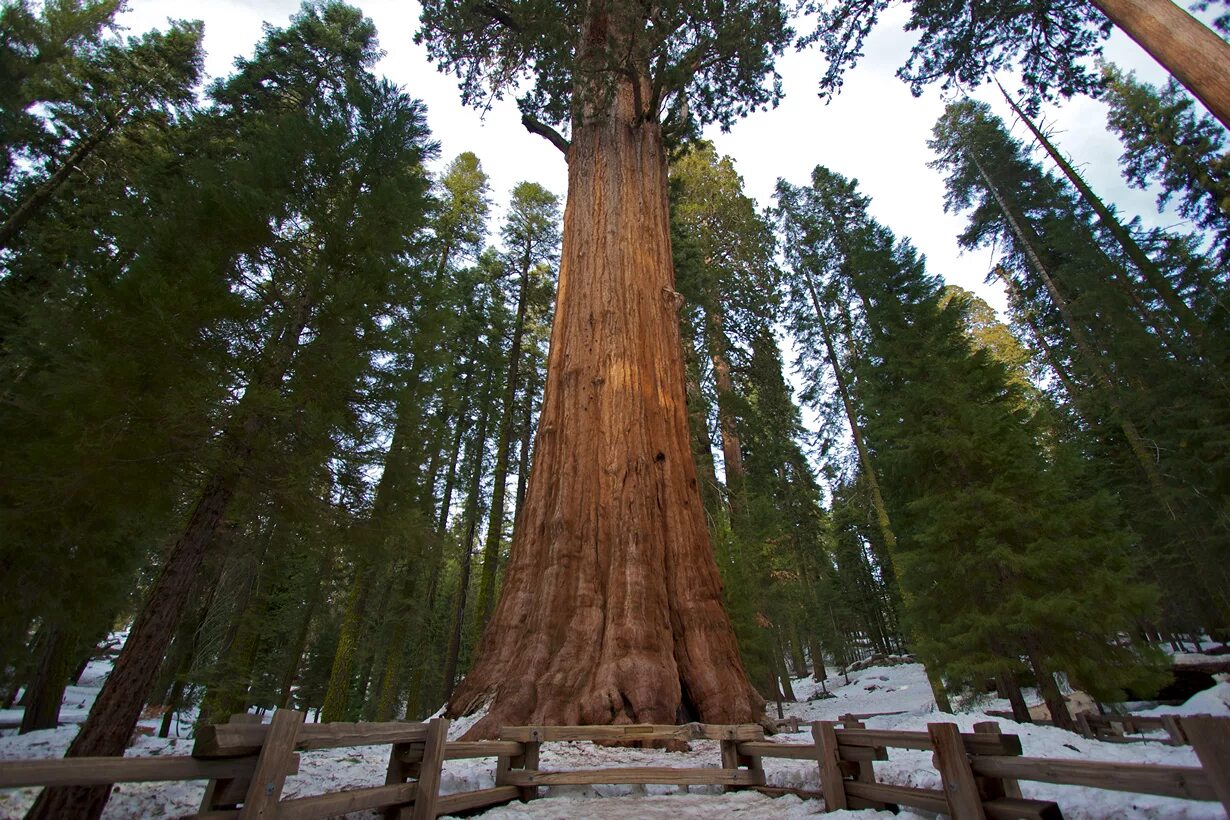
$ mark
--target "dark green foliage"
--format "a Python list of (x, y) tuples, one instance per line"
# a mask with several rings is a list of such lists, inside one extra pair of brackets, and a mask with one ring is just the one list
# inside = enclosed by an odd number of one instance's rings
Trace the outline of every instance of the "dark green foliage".
[[(907, 63), (898, 70), (898, 76), (909, 83), (914, 96), (920, 96), (927, 85), (939, 81), (943, 89), (977, 86), (999, 71), (1017, 70), (1028, 91), (1030, 107), (1036, 107), (1041, 100), (1097, 92), (1098, 79), (1083, 59), (1101, 53), (1101, 43), (1110, 33), (1111, 24), (1088, 0), (1050, 0), (1042, 5), (1005, 0), (971, 3), (946, 0), (916, 0), (910, 4), (911, 15), (905, 29), (921, 32)], [(801, 39), (802, 44), (818, 43), (829, 64), (819, 86), (823, 97), (839, 92), (845, 71), (852, 68), (862, 56), (865, 40), (889, 5), (888, 0), (849, 0), (832, 5), (808, 2), (802, 7), (818, 16), (816, 29)]]
[(1016, 669), (1027, 654), (1039, 672), (1064, 670), (1086, 688), (1106, 696), (1149, 677), (1138, 656), (1114, 642), (1118, 633), (1149, 613), (1151, 590), (1135, 582), (1124, 556), (1127, 536), (1115, 523), (1115, 510), (1106, 495), (1077, 493), (1063, 454), (1048, 456), (1005, 367), (982, 350), (974, 351), (965, 332), (964, 302), (940, 308), (940, 289), (912, 248), (869, 217), (853, 183), (819, 167), (807, 189), (778, 183), (779, 206), (795, 275), (806, 265), (821, 280), (842, 279), (856, 296), (867, 346), (855, 369), (867, 440), (881, 476), (900, 545), (894, 559), (917, 652), (942, 671), (950, 686), (971, 687), (1005, 669)]
[[(465, 103), (482, 107), (488, 99), (519, 91), (518, 104), (523, 113), (549, 124), (571, 124), (571, 118), (591, 104), (596, 111), (612, 91), (616, 77), (636, 76), (646, 81), (645, 99), (640, 100), (642, 116), (651, 121), (665, 121), (676, 136), (688, 135), (710, 121), (726, 126), (745, 114), (776, 102), (782, 93), (772, 63), (791, 39), (784, 3), (741, 0), (716, 6), (694, 0), (656, 4), (646, 12), (634, 4), (615, 4), (582, 33), (589, 3), (529, 0), (501, 3), (477, 3), (460, 0), (432, 0), (424, 4), (417, 40), (441, 69), (457, 76)], [(585, 47), (577, 47), (583, 35)]]
[(1166, 589), (1164, 622), (1169, 628), (1184, 630), (1225, 621), (1225, 554), (1226, 413), (1224, 285), (1205, 274), (1210, 268), (1184, 239), (1155, 231), (1152, 244), (1161, 249), (1158, 267), (1194, 309), (1202, 334), (1198, 344), (1180, 330), (1166, 306), (1091, 223), (1090, 215), (1066, 184), (1041, 171), (982, 105), (963, 102), (951, 105), (935, 129), (938, 165), (948, 172), (948, 207), (971, 210), (970, 225), (960, 241), (968, 247), (993, 244), (1006, 249), (998, 275), (1010, 282), (1015, 316), (1063, 387), (1059, 402), (1072, 412), (1073, 442), (1101, 463), (1094, 484), (1122, 498), (1135, 534), (1143, 574)]
[(1225, 144), (1224, 128), (1212, 118), (1195, 109), (1196, 103), (1172, 78), (1160, 89), (1139, 81), (1130, 73), (1125, 74), (1114, 66), (1108, 65), (1103, 68), (1104, 97), (1110, 107), (1108, 123), (1123, 143), (1124, 151), (1120, 161), (1129, 184), (1143, 189), (1156, 182), (1161, 190), (1158, 196), (1159, 211), (1174, 199), (1178, 212), (1204, 231), (1223, 272), (1230, 263), (1230, 155)]

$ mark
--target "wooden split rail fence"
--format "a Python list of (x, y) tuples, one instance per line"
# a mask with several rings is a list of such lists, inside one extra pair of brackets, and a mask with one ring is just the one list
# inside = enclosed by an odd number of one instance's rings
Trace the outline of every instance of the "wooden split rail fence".
[[(423, 820), (536, 797), (542, 786), (617, 784), (709, 785), (824, 798), (828, 809), (909, 807), (946, 814), (958, 820), (981, 818), (1062, 818), (1055, 802), (1022, 798), (1019, 781), (1026, 780), (1220, 802), (1230, 814), (1230, 718), (1181, 718), (1178, 724), (1200, 760), (1200, 768), (1022, 757), (1019, 737), (1001, 734), (995, 722), (976, 724), (974, 733), (962, 733), (954, 723), (930, 723), (926, 731), (870, 730), (857, 720), (812, 723), (813, 744), (766, 742), (761, 726), (690, 724), (679, 726), (505, 726), (498, 741), (448, 742), (448, 720), (436, 718), (428, 723), (304, 724), (304, 713), (279, 709), (270, 724), (260, 724), (254, 716), (238, 715), (230, 723), (201, 729), (191, 757), (68, 759), (0, 762), (0, 786), (92, 785), (119, 782), (209, 780), (198, 817), (318, 818), (365, 810), (384, 811), (385, 817)], [(543, 742), (572, 741), (669, 743), (716, 740), (720, 750), (720, 767), (634, 767), (552, 771), (539, 768)], [(298, 772), (301, 751), (373, 745), (391, 746), (384, 785), (303, 797), (282, 798), (286, 779)], [(876, 782), (874, 762), (887, 760), (889, 748), (930, 751), (942, 788), (922, 789)], [(441, 773), (446, 760), (495, 757), (495, 787), (441, 796)], [(809, 761), (818, 766), (822, 793), (766, 785), (764, 757)]]

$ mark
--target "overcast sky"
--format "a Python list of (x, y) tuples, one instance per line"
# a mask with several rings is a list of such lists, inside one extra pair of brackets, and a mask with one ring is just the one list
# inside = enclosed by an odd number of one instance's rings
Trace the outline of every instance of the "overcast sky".
[[(706, 134), (722, 153), (733, 157), (750, 193), (763, 206), (771, 205), (774, 182), (781, 176), (796, 184), (805, 184), (817, 163), (859, 180), (863, 192), (872, 197), (874, 214), (900, 236), (909, 236), (927, 257), (930, 269), (950, 281), (977, 292), (1002, 309), (1003, 296), (982, 283), (991, 262), (990, 251), (962, 254), (955, 241), (965, 222), (964, 216), (943, 213), (943, 179), (926, 165), (933, 157), (925, 143), (945, 103), (936, 88), (915, 99), (894, 72), (905, 60), (914, 37), (901, 29), (909, 10), (900, 3), (885, 14), (859, 65), (848, 74), (841, 96), (826, 106), (814, 91), (824, 63), (815, 52), (791, 53), (779, 62), (787, 99), (776, 109), (746, 118), (725, 135), (713, 127)], [(358, 0), (357, 4), (377, 25), (385, 57), (377, 69), (426, 103), (429, 127), (441, 146), (441, 164), (468, 150), (477, 154), (490, 177), (496, 202), (501, 204), (514, 184), (524, 179), (538, 182), (563, 196), (567, 187), (563, 156), (543, 139), (525, 132), (512, 101), (497, 104), (484, 114), (461, 106), (455, 80), (436, 71), (413, 41), (420, 4), (406, 0)], [(299, 6), (298, 0), (211, 0), (189, 3), (178, 0), (131, 0), (123, 21), (134, 33), (165, 25), (168, 18), (202, 19), (205, 24), (206, 70), (212, 78), (227, 75), (237, 55), (249, 55), (260, 36), (263, 21), (282, 27)], [(1151, 193), (1126, 189), (1118, 173), (1119, 144), (1106, 131), (1104, 106), (1083, 97), (1043, 112), (1063, 150), (1075, 161), (1095, 190), (1120, 206), (1127, 216), (1139, 214), (1150, 224), (1169, 224), (1170, 217), (1157, 215)], [(1117, 34), (1109, 42), (1106, 56), (1153, 83), (1164, 79), (1164, 73), (1129, 40)], [(1006, 105), (985, 86), (976, 93), (1011, 123)], [(1004, 76), (1005, 86), (1015, 87), (1014, 79)]]

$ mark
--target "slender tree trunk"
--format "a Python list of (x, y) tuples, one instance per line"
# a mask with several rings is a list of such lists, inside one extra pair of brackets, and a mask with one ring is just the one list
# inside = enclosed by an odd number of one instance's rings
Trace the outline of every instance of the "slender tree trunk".
[(470, 397), (467, 392), (462, 401), (462, 407), (457, 417), (448, 469), (438, 517), (437, 530), (442, 534), (447, 531), (448, 518), (451, 507), (459, 458), (461, 454), (461, 447), (465, 426), (462, 421), (468, 417)]
[(355, 656), (358, 649), (359, 635), (366, 613), (368, 590), (375, 570), (363, 559), (356, 568), (356, 575), (348, 595), (326, 692), (321, 709), (323, 721), (328, 722), (345, 721), (349, 716), (352, 691)]
[(81, 140), (69, 155), (52, 174), (24, 199), (0, 225), (0, 249), (8, 248), (15, 237), (24, 227), (51, 199), (81, 162), (87, 159), (115, 130), (120, 120), (128, 113), (127, 108), (116, 117), (107, 121), (99, 130)]
[(788, 702), (796, 703), (797, 699), (793, 691), (790, 673), (786, 666), (785, 658), (787, 649), (783, 635), (780, 627), (776, 627), (774, 631), (776, 636), (774, 653), (775, 659), (774, 665), (782, 698)]
[(694, 459), (701, 483), (701, 496), (707, 510), (712, 512), (720, 501), (720, 491), (715, 469), (713, 454), (713, 443), (710, 433), (706, 402), (696, 375), (698, 364), (694, 338), (684, 338), (685, 380), (690, 428), (695, 439)]
[(718, 412), (722, 449), (729, 503), (733, 520), (741, 509), (745, 474), (742, 456), (742, 446), (737, 427), (736, 415), (731, 405), (735, 394), (730, 365), (726, 353), (729, 343), (724, 330), (724, 322), (720, 307), (713, 307), (708, 314), (710, 337), (709, 352), (713, 367), (718, 400)]
[(318, 571), (313, 581), (305, 607), (299, 618), (299, 627), (280, 682), (277, 708), (286, 708), (290, 701), (295, 681), (307, 646), (311, 626), (317, 610), (324, 597), (324, 580), (331, 576), (333, 567), (333, 544), (327, 544), (324, 549)]
[(813, 636), (809, 642), (809, 653), (812, 666), (812, 676), (814, 680), (824, 682), (827, 678), (827, 672), (824, 660), (822, 643)]
[[(1137, 268), (1170, 310), (1182, 329), (1200, 346), (1205, 330), (1205, 325), (1179, 296), (1161, 271), (1149, 257), (1117, 218), (1087, 184), (1080, 175), (1026, 115), (1000, 85), (1001, 92), (1018, 117), (1081, 195), (1084, 200), (1094, 211), (1103, 225), (1114, 237), (1128, 258)], [(1155, 0), (1155, 2), (1166, 2), (1169, 0)]]
[[(690, 448), (677, 305), (670, 248), (666, 163), (660, 127), (637, 110), (633, 100), (650, 98), (620, 79), (605, 111), (577, 115), (568, 156), (569, 193), (565, 215), (562, 259), (546, 387), (525, 506), (497, 607), (484, 635), (476, 663), (451, 700), (446, 712), (455, 716), (490, 707), (468, 737), (493, 737), (501, 725), (550, 724), (673, 723), (682, 712), (712, 723), (752, 723), (761, 720), (763, 701), (747, 680), (722, 599)], [(595, 97), (580, 88), (578, 100)]]
[(971, 158), (1015, 234), (1018, 238), (1027, 257), (1042, 281), (1053, 303), (1066, 324), (1084, 363), (1105, 391), (1130, 447), (1159, 502), (1172, 519), (1177, 517), (1169, 498), (1169, 493), (1136, 425), (1126, 414), (1117, 396), (1117, 389), (1109, 374), (1101, 364), (1098, 354), (1071, 312), (1065, 299), (1050, 275), (1048, 266), (1044, 262), (1037, 248), (1037, 237), (1016, 215), (988, 174), (971, 154)]
[(507, 373), (502, 401), (501, 423), (497, 438), (492, 497), (479, 589), (478, 629), (481, 633), (489, 618), (494, 602), (500, 543), (503, 541), (506, 487), (521, 356), (521, 350), (527, 306), (530, 268), (530, 250), (527, 242), (521, 265), (516, 316), (510, 348)]
[(1076, 728), (1068, 709), (1067, 704), (1057, 685), (1053, 674), (1043, 662), (1040, 651), (1030, 641), (1027, 650), (1027, 655), (1034, 670), (1039, 686), (1039, 691), (1051, 715), (1051, 719), (1055, 726), (1072, 731)]
[(516, 497), (516, 520), (519, 521), (524, 504), (526, 488), (532, 463), (533, 407), (538, 384), (538, 370), (534, 351), (532, 347), (526, 351), (529, 365), (526, 369), (527, 381), (522, 408), (523, 414), (521, 422), (519, 467)]
[(1009, 671), (1004, 671), (997, 676), (996, 683), (1000, 696), (1009, 700), (1014, 722), (1022, 723), (1032, 723), (1032, 718), (1016, 677)]
[(1226, 128), (1230, 128), (1230, 46), (1218, 35), (1178, 5), (1168, 0), (1092, 0), (1090, 1), (1191, 92)]
[(472, 565), (472, 557), (478, 523), (482, 509), (479, 496), (481, 490), (489, 413), (489, 401), (483, 401), (475, 436), (472, 441), (473, 449), (470, 459), (472, 470), (466, 512), (466, 530), (463, 538), (459, 580), (454, 612), (444, 669), (443, 694), (445, 701), (451, 696), (456, 680)]
[(72, 667), (75, 638), (71, 631), (59, 625), (51, 625), (45, 632), (40, 643), (40, 660), (34, 676), (27, 686), (27, 694), (24, 700), (24, 709), (19, 734), (25, 734), (32, 731), (56, 728), (61, 705)]

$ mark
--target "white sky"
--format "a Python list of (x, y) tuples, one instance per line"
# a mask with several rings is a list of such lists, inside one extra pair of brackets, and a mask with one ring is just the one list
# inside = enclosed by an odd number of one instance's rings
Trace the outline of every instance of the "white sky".
[[(863, 192), (872, 197), (874, 215), (900, 236), (908, 236), (926, 254), (930, 269), (949, 281), (975, 291), (1002, 309), (1002, 295), (982, 283), (992, 260), (989, 250), (962, 255), (955, 241), (966, 217), (943, 213), (943, 179), (926, 165), (933, 157), (925, 142), (945, 103), (936, 88), (915, 99), (894, 73), (906, 58), (914, 36), (901, 30), (909, 9), (899, 4), (886, 13), (837, 100), (825, 106), (814, 93), (823, 62), (815, 52), (790, 53), (778, 63), (787, 97), (777, 109), (748, 117), (725, 135), (713, 127), (706, 134), (722, 153), (733, 157), (750, 194), (767, 207), (778, 177), (804, 185), (818, 163), (859, 181)], [(490, 178), (497, 205), (502, 205), (513, 185), (522, 180), (536, 181), (563, 196), (566, 190), (566, 168), (561, 154), (543, 139), (525, 132), (511, 100), (497, 104), (485, 114), (461, 106), (455, 80), (439, 73), (412, 39), (418, 24), (419, 4), (408, 0), (352, 0), (376, 23), (386, 56), (377, 69), (426, 103), (431, 134), (441, 143), (441, 164), (465, 150), (476, 152)], [(249, 55), (261, 35), (262, 21), (282, 27), (299, 7), (299, 0), (129, 0), (129, 10), (121, 19), (135, 33), (165, 25), (168, 18), (202, 19), (205, 24), (206, 70), (212, 78), (227, 75), (237, 55)], [(1157, 215), (1151, 193), (1126, 189), (1118, 173), (1119, 144), (1106, 131), (1104, 106), (1085, 97), (1045, 110), (1044, 120), (1056, 127), (1055, 137), (1097, 192), (1120, 206), (1126, 216), (1139, 214), (1150, 224), (1162, 224), (1170, 218)], [(1108, 44), (1106, 56), (1153, 83), (1166, 76), (1134, 43), (1117, 33)], [(1011, 114), (997, 93), (985, 86), (976, 93), (1011, 123)]]

